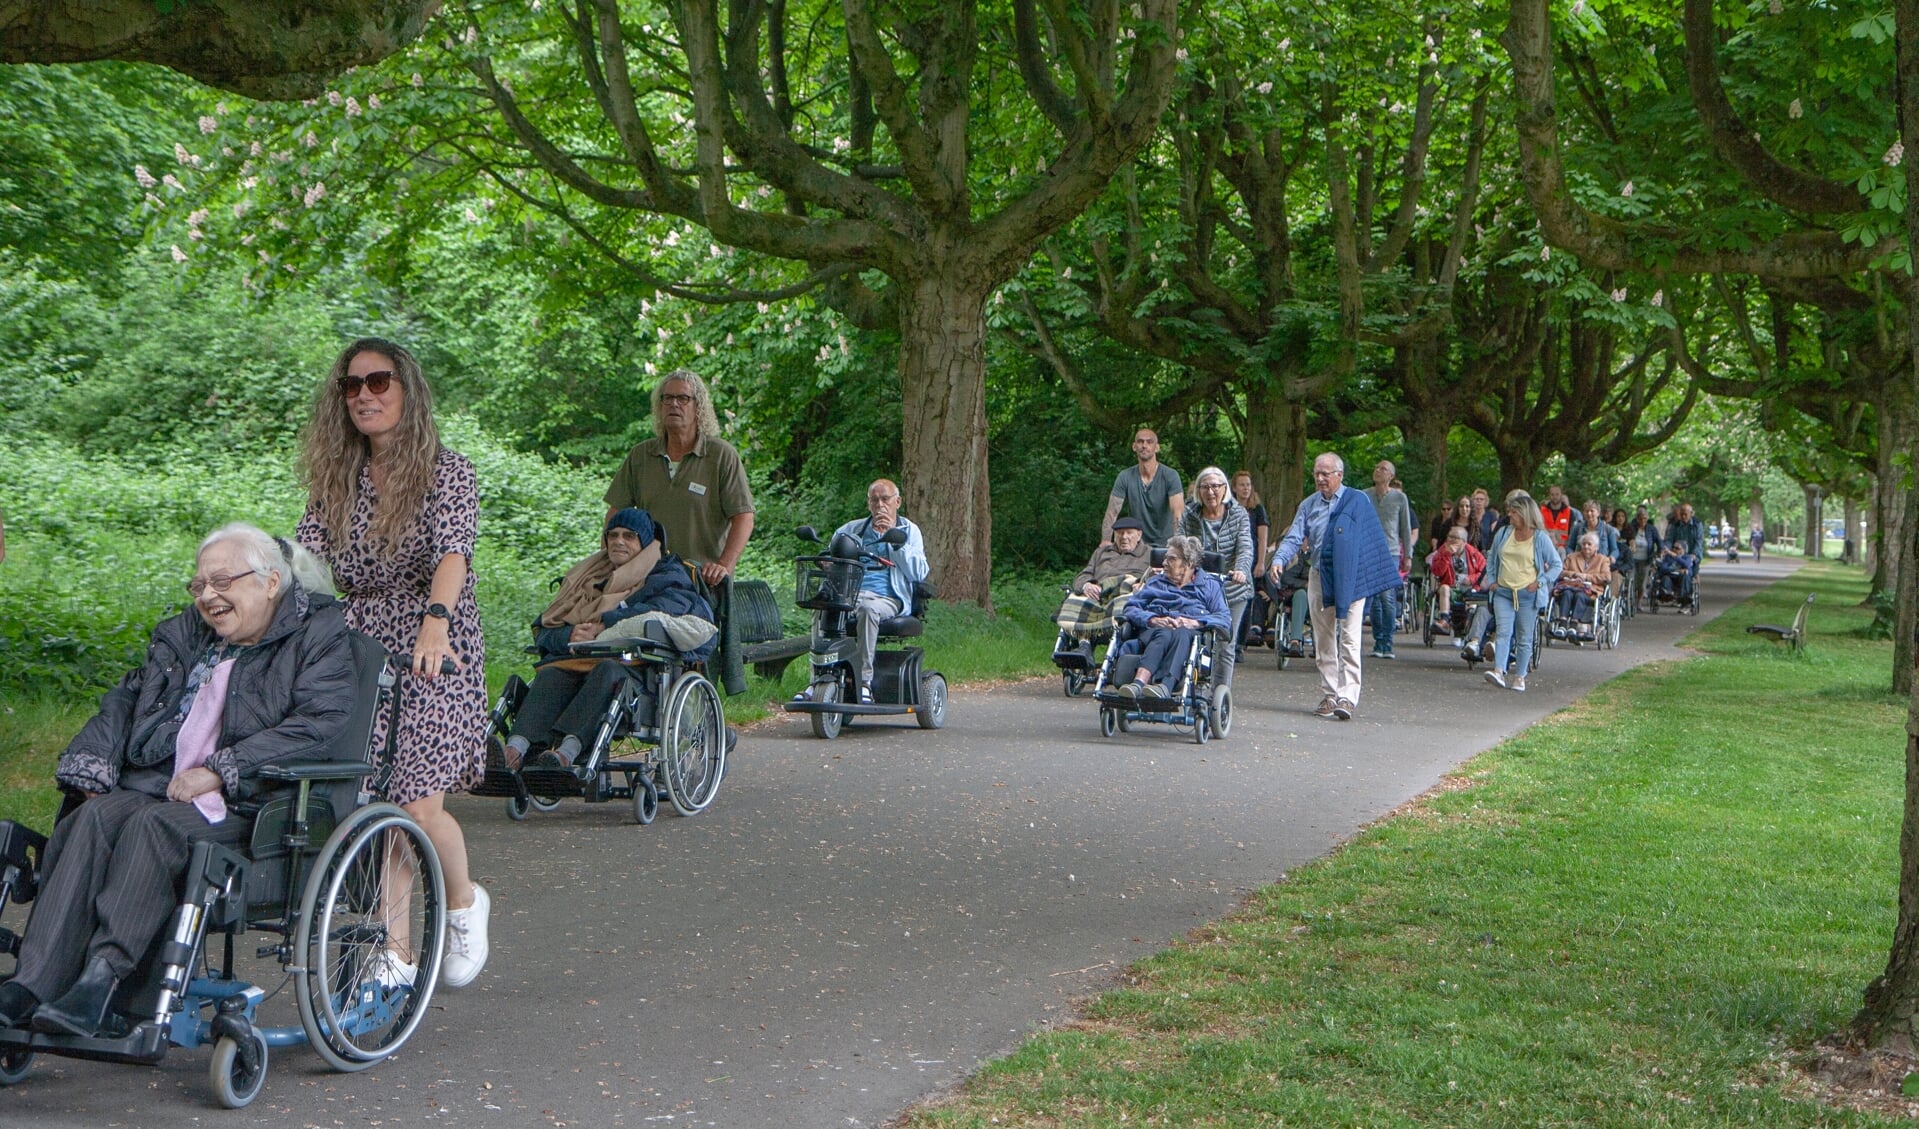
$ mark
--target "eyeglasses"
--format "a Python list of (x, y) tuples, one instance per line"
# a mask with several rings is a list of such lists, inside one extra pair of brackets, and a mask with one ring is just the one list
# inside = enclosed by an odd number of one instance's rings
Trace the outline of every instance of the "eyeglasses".
[(662, 405), (673, 405), (686, 406), (695, 403), (696, 396), (689, 394), (662, 393), (659, 398)]
[(363, 386), (368, 393), (378, 396), (385, 394), (398, 374), (392, 370), (380, 370), (362, 375), (344, 375), (337, 379), (336, 385), (343, 398), (350, 399), (357, 395)]
[(192, 598), (197, 599), (209, 588), (218, 593), (226, 593), (237, 579), (256, 574), (257, 570), (248, 570), (241, 573), (204, 579), (195, 578), (187, 583), (185, 587)]
[(1324, 471), (1314, 470), (1312, 476), (1316, 479), (1337, 477), (1343, 475), (1343, 471), (1337, 470)]
[(1206, 482), (1197, 487), (1202, 490), (1224, 490), (1228, 488), (1225, 483), (1217, 482)]

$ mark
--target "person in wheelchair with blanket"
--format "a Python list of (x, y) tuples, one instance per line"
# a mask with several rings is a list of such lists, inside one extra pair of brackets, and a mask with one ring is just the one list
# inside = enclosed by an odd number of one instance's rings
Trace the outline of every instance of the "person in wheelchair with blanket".
[(554, 599), (533, 626), (539, 667), (504, 744), (507, 769), (573, 776), (574, 763), (602, 720), (609, 702), (635, 672), (617, 660), (574, 657), (570, 646), (575, 643), (630, 637), (646, 632), (650, 623), (690, 660), (704, 659), (715, 649), (717, 632), (713, 609), (700, 593), (683, 558), (667, 550), (664, 533), (645, 510), (626, 507), (607, 517), (600, 550), (568, 570)]
[(1062, 632), (1055, 646), (1054, 661), (1064, 669), (1084, 673), (1096, 665), (1092, 660), (1093, 647), (1109, 638), (1117, 615), (1121, 613), (1128, 599), (1152, 572), (1151, 549), (1143, 541), (1143, 525), (1138, 518), (1126, 517), (1114, 521), (1111, 542), (1100, 545), (1069, 587), (1069, 591), (1054, 619)]
[(1117, 692), (1133, 699), (1171, 699), (1181, 688), (1177, 682), (1196, 631), (1229, 631), (1231, 620), (1220, 579), (1202, 569), (1199, 538), (1178, 534), (1169, 539), (1162, 571), (1141, 587), (1127, 604), (1122, 618), (1136, 630), (1141, 659), (1132, 679), (1117, 687)]
[(215, 529), (198, 548), (194, 578), (187, 585), (194, 607), (156, 625), (143, 664), (123, 677), (60, 757), (54, 778), (67, 798), (39, 866), (38, 892), (11, 979), (0, 985), (0, 1028), (29, 1026), (45, 1034), (96, 1037), (122, 1034), (113, 1004), (178, 905), (195, 842), (246, 843), (250, 822), (231, 810), (262, 792), (261, 770), (282, 761), (317, 754), (345, 729), (352, 711), (355, 673), (348, 629), (322, 565), (305, 550), (241, 522)]
[(1601, 550), (1599, 534), (1590, 531), (1579, 534), (1576, 550), (1565, 557), (1560, 577), (1553, 591), (1554, 609), (1549, 626), (1550, 636), (1575, 642), (1592, 641), (1596, 638), (1596, 615), (1599, 597), (1610, 589), (1612, 578), (1612, 559)]

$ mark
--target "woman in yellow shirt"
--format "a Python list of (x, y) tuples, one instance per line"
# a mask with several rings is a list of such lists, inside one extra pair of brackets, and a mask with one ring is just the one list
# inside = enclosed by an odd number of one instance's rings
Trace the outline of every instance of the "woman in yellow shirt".
[[(1495, 619), (1495, 665), (1484, 674), (1492, 684), (1522, 692), (1526, 689), (1525, 675), (1530, 666), (1538, 612), (1562, 568), (1562, 558), (1549, 537), (1539, 535), (1545, 523), (1537, 502), (1522, 489), (1508, 494), (1505, 507), (1510, 523), (1496, 534), (1487, 557), (1487, 569), (1483, 583), (1491, 592), (1491, 604)], [(1505, 672), (1510, 657), (1515, 663), (1514, 674), (1509, 685)]]

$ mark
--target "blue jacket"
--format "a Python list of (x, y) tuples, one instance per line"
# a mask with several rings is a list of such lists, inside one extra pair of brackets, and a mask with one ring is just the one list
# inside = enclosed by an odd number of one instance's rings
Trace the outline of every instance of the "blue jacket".
[(1628, 547), (1622, 545), (1618, 531), (1602, 518), (1596, 528), (1587, 529), (1582, 513), (1574, 518), (1570, 529), (1568, 541), (1568, 551), (1576, 551), (1581, 537), (1587, 532), (1594, 532), (1598, 538), (1598, 551), (1617, 563), (1621, 558), (1622, 550)]
[[(904, 517), (896, 515), (896, 527), (905, 530), (908, 536), (906, 543), (898, 547), (880, 546), (880, 555), (893, 562), (895, 567), (887, 571), (888, 585), (904, 612), (910, 613), (913, 606), (913, 585), (926, 579), (930, 571), (920, 531), (916, 525)], [(871, 532), (871, 517), (844, 523), (833, 535), (846, 534), (863, 541)]]
[[(1387, 591), (1397, 590), (1403, 583), (1397, 559), (1390, 548), (1370, 497), (1363, 491), (1343, 487), (1328, 515), (1324, 543), (1310, 547), (1314, 555), (1313, 566), (1322, 571), (1322, 604), (1334, 608), (1336, 618), (1342, 618), (1354, 603)], [(1296, 528), (1312, 499), (1310, 495), (1302, 503), (1295, 520)], [(1291, 528), (1282, 542), (1293, 537)]]
[(1163, 616), (1182, 616), (1192, 618), (1217, 630), (1226, 630), (1231, 622), (1221, 583), (1216, 576), (1200, 570), (1186, 586), (1177, 586), (1163, 573), (1156, 574), (1131, 597), (1123, 612), (1125, 620), (1141, 631), (1147, 629), (1152, 618)]
[[(691, 577), (686, 561), (674, 553), (664, 552), (643, 583), (619, 605), (599, 616), (604, 627), (610, 627), (622, 620), (650, 611), (657, 611), (672, 615), (693, 615), (717, 624), (717, 619), (708, 601), (700, 594)], [(542, 662), (570, 656), (569, 643), (572, 626), (544, 627), (537, 618), (534, 622), (535, 642)], [(717, 637), (689, 656), (695, 660), (707, 658), (717, 645)]]
[(1702, 557), (1705, 550), (1705, 537), (1701, 521), (1696, 516), (1689, 521), (1681, 521), (1675, 517), (1669, 521), (1663, 545), (1669, 547), (1676, 543), (1682, 545), (1687, 553), (1696, 558)]
[[(1547, 531), (1539, 530), (1532, 537), (1534, 563), (1539, 575), (1538, 583), (1542, 592), (1549, 591), (1562, 572), (1563, 560)], [(1490, 591), (1498, 586), (1499, 556), (1513, 535), (1513, 529), (1509, 526), (1500, 530), (1495, 537), (1491, 550), (1485, 554), (1487, 566), (1482, 583), (1484, 589)]]

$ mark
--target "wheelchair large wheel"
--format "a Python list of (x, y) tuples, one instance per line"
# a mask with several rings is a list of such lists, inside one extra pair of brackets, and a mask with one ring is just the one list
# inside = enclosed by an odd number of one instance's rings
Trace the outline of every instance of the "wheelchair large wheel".
[(711, 682), (694, 670), (682, 674), (669, 692), (661, 733), (662, 773), (668, 797), (679, 814), (689, 817), (705, 809), (715, 797), (725, 771), (725, 722), (719, 696)]
[[(424, 1018), (438, 977), (446, 927), (444, 877), (436, 851), (424, 831), (402, 808), (378, 802), (355, 811), (339, 825), (321, 849), (301, 896), (301, 914), (294, 947), (304, 966), (296, 966), (297, 998), (303, 1027), (314, 1049), (337, 1071), (364, 1071), (399, 1050)], [(410, 985), (383, 983), (379, 977), (389, 945), (410, 957), (416, 969)]]
[[(825, 740), (832, 740), (839, 735), (844, 715), (829, 711), (818, 711), (810, 714), (812, 728), (815, 736)], [(823, 679), (813, 683), (811, 687), (812, 701), (831, 705), (841, 701), (841, 688), (838, 679)]]
[(249, 1033), (250, 1053), (254, 1064), (250, 1070), (240, 1044), (230, 1036), (222, 1036), (216, 1044), (209, 1065), (209, 1080), (216, 1099), (221, 1106), (228, 1109), (243, 1109), (257, 1097), (264, 1085), (269, 1061), (269, 1049), (264, 1035), (256, 1029)]
[(31, 1072), (35, 1057), (35, 1052), (15, 1049), (0, 1052), (0, 1086), (12, 1086), (24, 1081)]
[(1223, 738), (1229, 736), (1231, 730), (1233, 705), (1231, 689), (1227, 686), (1217, 686), (1213, 690), (1207, 711), (1209, 726), (1215, 736)]
[(930, 673), (921, 678), (919, 703), (914, 712), (919, 725), (924, 729), (939, 729), (943, 724), (947, 701), (947, 684), (942, 674)]

